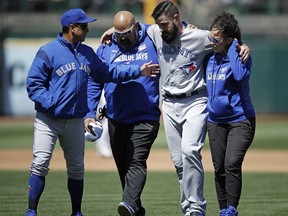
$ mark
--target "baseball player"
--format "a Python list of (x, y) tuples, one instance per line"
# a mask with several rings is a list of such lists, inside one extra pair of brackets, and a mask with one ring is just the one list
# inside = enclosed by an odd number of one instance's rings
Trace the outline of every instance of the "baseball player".
[(245, 155), (253, 140), (255, 132), (255, 112), (249, 92), (249, 82), (252, 64), (251, 56), (246, 63), (239, 58), (237, 44), (241, 43), (241, 31), (238, 22), (232, 14), (226, 12), (222, 12), (216, 16), (211, 26), (211, 33), (210, 38), (215, 54), (208, 59), (206, 75), (208, 94), (208, 102), (207, 107), (209, 112), (208, 121), (208, 133), (210, 146), (214, 168), (216, 192), (220, 209), (219, 216), (237, 216), (238, 212), (237, 208), (240, 199), (242, 183), (242, 165)]
[[(156, 6), (152, 14), (156, 24), (149, 27), (147, 31), (157, 49), (161, 71), (161, 92), (163, 97), (162, 106), (162, 110), (165, 132), (172, 160), (175, 166), (180, 186), (180, 202), (182, 210), (185, 216), (203, 216), (206, 212), (206, 202), (203, 196), (203, 186), (204, 172), (201, 157), (201, 150), (204, 144), (206, 133), (207, 111), (206, 107), (207, 99), (207, 90), (206, 90), (203, 60), (206, 55), (212, 52), (210, 43), (208, 39), (210, 32), (205, 30), (195, 29), (191, 29), (181, 22), (180, 15), (177, 7), (171, 1), (163, 1)], [(245, 46), (241, 52), (245, 59), (249, 53)]]
[[(142, 204), (141, 195), (146, 182), (147, 172), (147, 160), (153, 143), (157, 136), (159, 128), (160, 113), (159, 104), (159, 76), (155, 77), (143, 77), (118, 84), (110, 83), (105, 84), (105, 97), (107, 105), (107, 114), (111, 147), (123, 190), (122, 199), (117, 208), (119, 215), (124, 216), (145, 216), (145, 209)], [(132, 13), (128, 11), (120, 11), (114, 15), (114, 24), (115, 32), (112, 39), (113, 43), (109, 46), (100, 45), (97, 50), (97, 54), (106, 61), (117, 65), (136, 64), (142, 65), (143, 63), (151, 61), (156, 64), (158, 63), (157, 54), (154, 46), (152, 42), (145, 32), (145, 25), (137, 21)], [(95, 115), (96, 103), (94, 98), (98, 95), (96, 83), (88, 82), (88, 101), (91, 112), (87, 114), (86, 124), (93, 119)]]
[(97, 18), (89, 18), (82, 9), (71, 9), (63, 14), (61, 18), (62, 32), (58, 34), (57, 38), (39, 49), (28, 73), (26, 85), (29, 97), (35, 104), (36, 114), (34, 128), (33, 160), (30, 169), (28, 204), (26, 216), (36, 216), (38, 203), (45, 186), (45, 176), (48, 174), (50, 161), (58, 138), (66, 161), (68, 180), (68, 190), (71, 198), (72, 210), (72, 216), (82, 216), (81, 209), (83, 190), (84, 164), (84, 123), (83, 118), (89, 110), (87, 104), (87, 84), (89, 75), (98, 81), (105, 82), (111, 81), (118, 82), (126, 81), (132, 78), (137, 78), (142, 75), (149, 75), (158, 71), (158, 66), (150, 63), (141, 65), (109, 65), (102, 60), (96, 55), (92, 48), (82, 44), (88, 32), (88, 23), (95, 21)]
[(175, 166), (180, 186), (180, 200), (181, 208), (185, 216), (196, 216), (205, 215), (206, 209), (206, 202), (203, 196), (203, 184), (204, 172), (201, 157), (201, 150), (205, 141), (206, 133), (207, 109), (206, 110), (207, 96), (206, 87), (204, 77), (203, 61), (205, 56), (213, 51), (206, 46), (210, 44), (208, 39), (209, 31), (188, 28), (180, 22), (180, 16), (177, 8), (171, 1), (164, 1), (157, 5), (152, 14), (156, 24), (151, 26), (147, 31), (154, 43), (158, 52), (159, 62), (161, 69), (161, 93), (163, 98), (162, 105), (162, 109), (163, 119), (167, 141), (172, 160)]

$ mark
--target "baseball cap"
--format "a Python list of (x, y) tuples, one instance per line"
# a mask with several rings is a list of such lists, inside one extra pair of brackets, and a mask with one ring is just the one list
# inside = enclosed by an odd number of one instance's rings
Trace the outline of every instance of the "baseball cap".
[(77, 9), (71, 9), (64, 13), (62, 17), (61, 18), (61, 22), (62, 26), (68, 26), (72, 24), (81, 23), (88, 23), (93, 22), (97, 20), (96, 18), (89, 18), (83, 10), (79, 8), (75, 8)]

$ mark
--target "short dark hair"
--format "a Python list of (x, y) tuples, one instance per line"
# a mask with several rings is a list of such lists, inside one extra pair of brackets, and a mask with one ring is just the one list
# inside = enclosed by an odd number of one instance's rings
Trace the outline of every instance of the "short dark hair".
[(176, 5), (171, 2), (172, 1), (167, 0), (158, 4), (153, 11), (152, 15), (151, 15), (153, 18), (155, 20), (159, 18), (159, 16), (164, 15), (168, 17), (172, 17), (176, 14), (179, 14), (179, 11)]
[(233, 14), (223, 11), (215, 16), (215, 17), (210, 28), (211, 31), (213, 27), (221, 31), (224, 36), (229, 37), (236, 38), (240, 43), (241, 41), (241, 32), (238, 22)]
[(64, 33), (68, 33), (69, 31), (69, 26), (63, 26), (62, 29), (63, 34)]

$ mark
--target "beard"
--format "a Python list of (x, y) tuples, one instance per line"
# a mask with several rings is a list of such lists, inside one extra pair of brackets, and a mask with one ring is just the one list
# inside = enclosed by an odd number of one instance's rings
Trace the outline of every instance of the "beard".
[(167, 31), (165, 32), (163, 31), (161, 36), (163, 40), (164, 41), (169, 44), (170, 43), (173, 41), (174, 41), (178, 34), (178, 29), (176, 25), (174, 23), (173, 28), (171, 32), (167, 32)]
[(132, 48), (136, 43), (138, 39), (137, 35), (136, 33), (132, 33), (134, 34), (128, 37), (123, 38), (119, 38), (118, 37), (117, 42), (121, 50), (126, 51)]
[(121, 49), (124, 50), (128, 50), (131, 46), (132, 48), (133, 42), (128, 39), (124, 39), (122, 40), (118, 43)]

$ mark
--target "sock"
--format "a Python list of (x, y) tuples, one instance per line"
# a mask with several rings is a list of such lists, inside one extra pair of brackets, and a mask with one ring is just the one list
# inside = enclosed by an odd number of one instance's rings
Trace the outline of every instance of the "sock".
[(31, 173), (29, 180), (29, 189), (28, 200), (29, 200), (28, 204), (28, 208), (37, 211), (38, 201), (39, 203), (40, 198), (45, 186), (45, 176), (39, 176), (32, 174)]
[(84, 183), (83, 179), (81, 180), (77, 180), (69, 178), (68, 179), (68, 190), (70, 194), (72, 207), (72, 214), (74, 214), (78, 211), (81, 212), (81, 206), (83, 193)]

